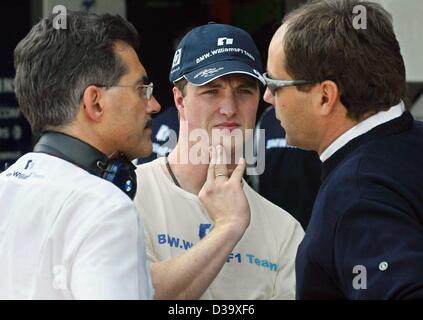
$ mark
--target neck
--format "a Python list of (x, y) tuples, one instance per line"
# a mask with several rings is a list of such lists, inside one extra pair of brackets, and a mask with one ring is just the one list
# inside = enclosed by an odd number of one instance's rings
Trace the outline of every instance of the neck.
[[(173, 151), (168, 155), (168, 159), (170, 167), (181, 188), (191, 193), (198, 195), (205, 182), (207, 178), (207, 172), (210, 164), (194, 164), (189, 161), (184, 160), (189, 160), (188, 157), (182, 156), (182, 149), (179, 143), (178, 143)], [(227, 168), (229, 177), (231, 175), (235, 167), (234, 165), (228, 165)], [(170, 179), (170, 173), (169, 176)]]
[(331, 118), (331, 120), (326, 123), (325, 127), (326, 129), (323, 134), (320, 144), (317, 149), (319, 156), (339, 137), (346, 132), (359, 123), (359, 121), (354, 120), (346, 116), (346, 112), (345, 114), (341, 114)]
[(87, 131), (83, 126), (69, 126), (65, 127), (61, 127), (49, 128), (49, 130), (58, 132), (63, 133), (83, 141), (97, 149), (107, 156), (111, 156), (110, 155), (117, 150), (114, 150), (108, 148), (107, 144), (104, 144), (104, 139), (99, 139), (96, 135), (91, 132)]

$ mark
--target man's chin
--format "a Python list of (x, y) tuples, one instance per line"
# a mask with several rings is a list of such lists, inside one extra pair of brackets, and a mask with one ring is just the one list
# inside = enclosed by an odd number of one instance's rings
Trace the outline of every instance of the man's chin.
[(298, 142), (293, 139), (287, 134), (286, 134), (285, 138), (287, 146), (295, 147), (299, 147), (298, 144)]
[(311, 146), (306, 145), (304, 141), (296, 140), (289, 137), (291, 136), (287, 135), (286, 134), (286, 138), (285, 136), (287, 146), (293, 147), (308, 151), (313, 149), (309, 147)]
[(144, 158), (149, 157), (152, 153), (153, 149), (152, 142), (150, 141), (147, 143), (142, 143), (142, 144), (137, 152), (137, 153), (134, 158)]

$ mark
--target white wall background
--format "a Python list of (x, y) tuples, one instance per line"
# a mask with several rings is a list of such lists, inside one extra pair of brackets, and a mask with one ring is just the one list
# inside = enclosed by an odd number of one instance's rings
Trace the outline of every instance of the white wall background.
[(82, 10), (86, 11), (88, 9), (89, 12), (102, 13), (118, 14), (125, 18), (126, 18), (126, 0), (60, 0), (43, 0), (43, 18), (51, 14), (53, 9), (57, 5), (61, 5), (65, 6), (69, 10), (73, 10), (77, 11)]
[(408, 82), (423, 82), (423, 0), (375, 0), (373, 1), (381, 3), (386, 10), (392, 14), (395, 32), (401, 47), (401, 51), (405, 61)]

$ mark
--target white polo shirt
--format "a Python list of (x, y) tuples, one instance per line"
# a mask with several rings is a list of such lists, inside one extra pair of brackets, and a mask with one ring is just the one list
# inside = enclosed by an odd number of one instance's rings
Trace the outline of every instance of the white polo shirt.
[(144, 233), (135, 208), (130, 199), (113, 184), (93, 175), (78, 167), (61, 159), (41, 153), (29, 153), (20, 158), (14, 165), (0, 175), (0, 299), (152, 299), (154, 294), (145, 252)]

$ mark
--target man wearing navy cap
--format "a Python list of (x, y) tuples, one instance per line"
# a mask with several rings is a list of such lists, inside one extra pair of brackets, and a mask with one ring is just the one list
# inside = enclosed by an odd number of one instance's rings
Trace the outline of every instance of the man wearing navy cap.
[[(247, 142), (245, 131), (254, 129), (260, 93), (258, 85), (264, 85), (260, 55), (251, 37), (243, 30), (232, 26), (212, 23), (195, 28), (182, 39), (175, 53), (169, 78), (173, 85), (174, 102), (179, 114), (180, 126), (178, 143), (170, 155), (138, 167), (137, 174), (141, 186), (134, 200), (140, 212), (146, 227), (147, 254), (150, 261), (156, 299), (293, 299), (295, 295), (294, 261), (298, 245), (304, 234), (300, 224), (288, 213), (263, 198), (241, 180), (245, 165), (245, 160), (238, 161), (237, 153)], [(241, 138), (240, 142), (220, 145), (222, 140), (236, 138), (238, 133)], [(211, 145), (211, 162), (209, 166), (209, 149)], [(219, 190), (222, 196), (214, 195)]]

